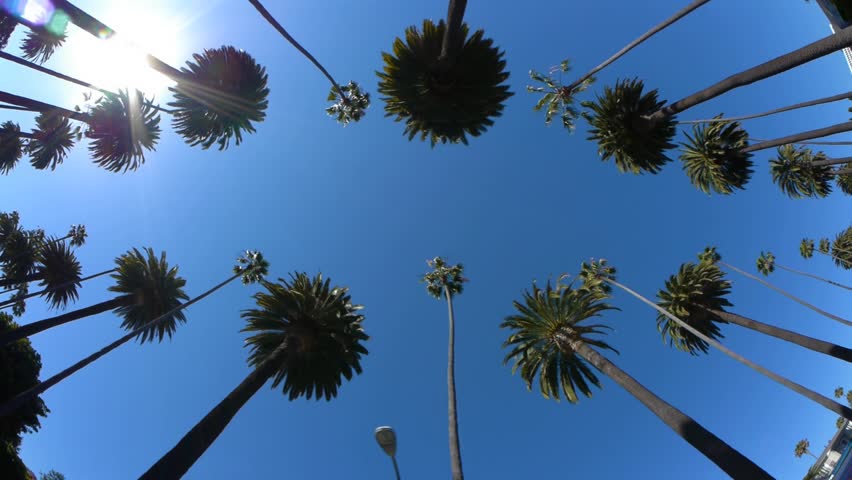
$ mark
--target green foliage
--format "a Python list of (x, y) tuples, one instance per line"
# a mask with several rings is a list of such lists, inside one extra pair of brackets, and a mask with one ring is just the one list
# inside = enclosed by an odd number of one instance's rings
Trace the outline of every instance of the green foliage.
[(837, 173), (843, 171), (852, 171), (852, 161), (844, 164), (838, 165), (835, 171), (835, 181), (837, 186), (844, 194), (848, 195), (852, 195), (852, 173), (847, 173), (843, 174)]
[(838, 418), (836, 421), (836, 428), (839, 429), (843, 428), (846, 423), (846, 419), (842, 417), (838, 417)]
[(792, 198), (810, 197), (814, 198), (827, 196), (832, 192), (831, 183), (834, 176), (832, 167), (827, 165), (814, 166), (813, 162), (826, 160), (826, 155), (822, 152), (815, 153), (806, 147), (798, 147), (788, 144), (777, 148), (777, 158), (770, 159), (770, 169), (773, 180), (785, 194)]
[(585, 102), (581, 104), (591, 110), (582, 114), (592, 127), (589, 139), (597, 142), (599, 154), (604, 161), (614, 157), (618, 171), (638, 174), (646, 172), (653, 174), (658, 173), (665, 164), (671, 161), (664, 151), (676, 147), (671, 143), (676, 132), (674, 116), (665, 118), (653, 124), (646, 118), (665, 105), (665, 101), (659, 101), (656, 89), (643, 94), (644, 85), (640, 79), (617, 81), (615, 88), (605, 87), (602, 95), (597, 95), (595, 102)]
[(68, 152), (72, 148), (79, 133), (79, 128), (72, 126), (68, 118), (57, 113), (40, 113), (36, 118), (36, 127), (33, 131), (34, 138), (30, 139), (27, 146), (27, 152), (30, 156), (30, 162), (35, 169), (54, 169), (63, 162)]
[(255, 129), (252, 122), (263, 122), (268, 104), (267, 74), (265, 68), (261, 66), (247, 53), (229, 45), (216, 49), (207, 49), (201, 54), (193, 54), (193, 61), (187, 62), (187, 67), (181, 69), (182, 76), (174, 79), (178, 84), (170, 89), (175, 98), (169, 105), (177, 110), (173, 117), (173, 128), (192, 146), (200, 145), (205, 150), (218, 143), (219, 150), (227, 149), (232, 138), (236, 146), (242, 142), (242, 132), (253, 133)]
[(848, 228), (838, 233), (831, 245), (831, 252), (834, 263), (838, 266), (847, 270), (852, 269), (852, 227), (848, 227)]
[(38, 263), (34, 271), (43, 277), (39, 285), (44, 289), (50, 289), (44, 295), (46, 302), (54, 308), (63, 308), (70, 302), (76, 301), (78, 297), (77, 289), (80, 285), (81, 272), (82, 268), (71, 248), (65, 243), (49, 238), (39, 250)]
[[(563, 85), (561, 81), (561, 74), (570, 71), (569, 60), (564, 60), (559, 66), (551, 69), (546, 76), (534, 70), (530, 70), (529, 75), (532, 80), (544, 86), (527, 86), (527, 91), (531, 93), (544, 93), (533, 108), (535, 112), (545, 110), (545, 124), (550, 125), (554, 116), (559, 114), (563, 126), (572, 134), (576, 126), (576, 121), (581, 114), (575, 105), (575, 96), (588, 88), (595, 81), (593, 76), (572, 89)], [(556, 72), (560, 72), (560, 79), (554, 76)]]
[(68, 36), (65, 33), (65, 26), (63, 25), (60, 31), (63, 32), (57, 34), (47, 30), (28, 30), (26, 37), (23, 41), (21, 47), (24, 58), (37, 63), (42, 64), (47, 61), (64, 42)]
[(24, 148), (24, 143), (20, 135), (20, 128), (18, 124), (9, 121), (0, 124), (0, 174), (8, 174), (17, 164), (23, 154)]
[[(187, 281), (178, 276), (178, 266), (170, 267), (163, 251), (158, 259), (151, 248), (144, 249), (144, 253), (134, 248), (116, 259), (117, 271), (110, 276), (117, 281), (115, 285), (109, 287), (109, 291), (132, 296), (136, 300), (130, 305), (118, 307), (115, 311), (123, 320), (121, 326), (130, 332), (144, 326), (153, 320), (180, 306), (188, 297), (183, 289)], [(186, 319), (182, 310), (173, 313), (157, 324), (140, 332), (136, 337), (141, 343), (152, 341), (156, 338), (161, 342), (166, 334), (171, 338), (179, 322), (184, 323)]]
[(357, 122), (364, 116), (366, 110), (370, 104), (370, 94), (362, 89), (357, 82), (351, 81), (346, 85), (340, 85), (339, 88), (332, 87), (326, 100), (335, 102), (325, 110), (329, 116), (336, 117), (337, 121), (345, 126), (352, 122)]
[(88, 128), (85, 133), (88, 138), (92, 139), (89, 150), (94, 162), (99, 166), (113, 172), (125, 172), (136, 169), (145, 162), (144, 154), (145, 150), (153, 150), (160, 136), (160, 116), (151, 102), (146, 100), (141, 92), (137, 90), (131, 95), (128, 91), (122, 90), (116, 95), (107, 95), (101, 98), (89, 112)]
[(31, 480), (27, 468), (18, 455), (19, 448), (15, 447), (11, 442), (4, 441), (0, 441), (0, 478), (11, 480)]
[(65, 480), (65, 476), (61, 473), (58, 472), (54, 470), (50, 470), (50, 471), (46, 473), (42, 473), (39, 480)]
[(593, 258), (589, 263), (582, 262), (580, 276), (583, 282), (583, 288), (598, 292), (602, 298), (608, 297), (613, 287), (605, 281), (609, 279), (615, 280), (616, 269), (608, 264), (605, 259), (594, 260)]
[(422, 33), (414, 25), (405, 30), (405, 41), (397, 37), (393, 44), (393, 54), (383, 53), (383, 72), (376, 72), (380, 79), (378, 90), (384, 96), (386, 116), (407, 123), (404, 132), (410, 140), (419, 135), (421, 140), (429, 139), (433, 147), (437, 143), (468, 143), (467, 135), (478, 137), (493, 124), (493, 118), (501, 116), (505, 102), (512, 94), (504, 83), (509, 78), (503, 52), (493, 45), (493, 40), (484, 38), (484, 30), (478, 30), (468, 38), (468, 26), (462, 25), (462, 45), (446, 59), (440, 59), (445, 26), (443, 20), (436, 25), (431, 20), (424, 20)]
[(844, 394), (844, 389), (841, 387), (837, 387), (834, 391), (834, 397), (838, 399), (842, 397)]
[[(724, 323), (707, 309), (724, 311), (724, 307), (733, 305), (724, 297), (730, 292), (731, 283), (724, 278), (724, 273), (717, 265), (707, 262), (701, 262), (697, 264), (690, 263), (682, 264), (677, 274), (670, 276), (665, 283), (665, 288), (657, 292), (658, 305), (703, 334), (718, 341), (724, 337), (717, 323)], [(657, 316), (657, 327), (664, 341), (678, 349), (694, 355), (709, 352), (709, 344), (660, 312)]]
[(758, 271), (765, 276), (767, 276), (775, 270), (775, 256), (770, 252), (764, 253), (762, 251), (756, 262), (756, 266)]
[(352, 303), (346, 287), (330, 286), (330, 280), (319, 274), (312, 278), (304, 273), (293, 273), (289, 280), (279, 279), (277, 283), (262, 281), (265, 292), (258, 292), (254, 296), (258, 309), (244, 310), (241, 315), (248, 323), (242, 331), (253, 333), (245, 342), (251, 349), (249, 363), (257, 369), (279, 346), (286, 345), (286, 352), (278, 359), (273, 376), (273, 389), (283, 382), (282, 392), (291, 400), (301, 397), (331, 400), (336, 397), (343, 378), (350, 381), (354, 373), (361, 374), (360, 358), (369, 353), (362, 343), (369, 339), (362, 327), (364, 317), (357, 312), (363, 308)]
[(512, 374), (519, 372), (529, 391), (538, 375), (541, 395), (558, 401), (562, 394), (571, 403), (578, 402), (578, 392), (588, 397), (592, 395), (591, 385), (600, 388), (600, 381), (584, 359), (576, 353), (577, 346), (583, 344), (605, 350), (617, 351), (606, 343), (593, 337), (604, 333), (608, 326), (597, 324), (586, 324), (590, 319), (601, 316), (604, 311), (617, 309), (603, 302), (605, 298), (598, 289), (574, 288), (573, 284), (557, 283), (554, 288), (549, 280), (543, 290), (533, 282), (532, 289), (524, 292), (522, 301), (514, 301), (515, 314), (506, 317), (500, 326), (511, 331), (502, 347), (511, 349), (504, 359), (504, 365), (513, 360)]
[(233, 273), (242, 275), (242, 283), (246, 285), (262, 281), (268, 273), (269, 262), (267, 262), (260, 251), (247, 250), (244, 254), (237, 259), (238, 264), (233, 267)]
[(800, 254), (803, 258), (808, 259), (812, 257), (813, 255), (815, 245), (812, 239), (803, 238), (800, 244), (799, 248)]
[(445, 294), (445, 287), (451, 297), (462, 293), (463, 289), (463, 283), (469, 281), (463, 275), (463, 266), (461, 263), (453, 265), (449, 265), (443, 257), (436, 257), (427, 261), (427, 265), (433, 269), (422, 277), (421, 282), (426, 283), (428, 293), (436, 299), (441, 299)]
[(684, 170), (690, 179), (691, 183), (705, 193), (731, 194), (737, 189), (744, 189), (753, 172), (752, 168), (751, 154), (742, 151), (748, 144), (748, 133), (740, 127), (740, 122), (709, 122), (711, 123), (694, 125), (692, 135), (686, 134), (689, 143), (682, 143), (683, 150), (680, 156)]
[(81, 224), (77, 224), (70, 227), (68, 234), (71, 238), (70, 237), (70, 242), (71, 246), (79, 247), (83, 245), (88, 235), (86, 231), (85, 225)]
[(794, 450), (794, 454), (797, 458), (801, 458), (805, 453), (810, 453), (809, 448), (809, 441), (806, 439), (801, 439), (796, 445)]
[(708, 246), (702, 252), (698, 254), (698, 258), (701, 263), (705, 263), (714, 264), (721, 260), (721, 255), (716, 251), (716, 247)]
[(831, 244), (829, 239), (827, 238), (822, 238), (819, 240), (818, 247), (818, 251), (821, 253), (826, 254), (830, 254), (831, 248)]

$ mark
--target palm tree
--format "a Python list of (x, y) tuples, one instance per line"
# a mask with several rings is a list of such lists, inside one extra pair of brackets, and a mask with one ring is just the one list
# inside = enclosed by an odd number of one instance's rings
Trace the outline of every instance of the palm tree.
[[(127, 330), (134, 330), (180, 305), (181, 301), (188, 298), (183, 289), (186, 283), (184, 279), (178, 276), (178, 267), (169, 267), (164, 251), (158, 259), (152, 248), (144, 248), (144, 253), (134, 248), (116, 259), (116, 272), (110, 276), (117, 282), (107, 290), (120, 294), (114, 298), (60, 315), (31, 323), (0, 336), (0, 345), (37, 334), (48, 329), (87, 317), (114, 310), (123, 320), (121, 326)], [(170, 338), (176, 329), (178, 322), (185, 322), (185, 316), (180, 311), (171, 318), (158, 324), (157, 329), (146, 330), (138, 336), (141, 343), (152, 341), (156, 338), (161, 342), (166, 334)]]
[(852, 408), (840, 404), (816, 392), (775, 373), (753, 362), (724, 346), (716, 340), (704, 334), (689, 324), (628, 287), (615, 280), (615, 269), (607, 264), (605, 260), (593, 260), (588, 264), (584, 263), (580, 274), (584, 281), (584, 288), (590, 289), (608, 294), (612, 286), (616, 286), (662, 314), (682, 328), (739, 362), (749, 367), (801, 395), (846, 418), (852, 419)]
[(215, 441), (242, 407), (269, 379), (273, 379), (272, 389), (283, 383), (282, 391), (291, 401), (301, 397), (331, 400), (336, 397), (343, 378), (349, 380), (361, 371), (360, 358), (368, 353), (362, 343), (369, 339), (362, 327), (364, 317), (358, 312), (362, 307), (352, 304), (346, 287), (331, 287), (329, 279), (324, 279), (320, 273), (312, 278), (304, 273), (293, 273), (289, 281), (281, 279), (276, 283), (261, 281), (266, 291), (253, 295), (259, 308), (242, 311), (241, 316), (247, 320), (247, 325), (242, 331), (254, 333), (245, 341), (253, 349), (248, 361), (255, 369), (182, 438), (176, 445), (141, 476), (140, 480), (165, 480), (181, 478)]
[(812, 453), (809, 449), (809, 442), (807, 439), (803, 439), (796, 443), (794, 454), (797, 458), (801, 458), (805, 454), (812, 456), (815, 460), (818, 457)]
[(0, 50), (6, 47), (8, 41), (18, 24), (22, 24), (30, 28), (22, 42), (21, 48), (26, 58), (42, 63), (48, 60), (63, 43), (67, 37), (66, 33), (68, 21), (67, 17), (60, 15), (55, 15), (43, 25), (39, 25), (25, 18), (22, 11), (16, 8), (26, 8), (26, 2), (12, 4), (7, 2), (0, 5)]
[(814, 153), (811, 149), (804, 147), (798, 148), (790, 144), (780, 146), (777, 150), (777, 158), (770, 160), (770, 169), (773, 180), (786, 195), (792, 198), (813, 197), (824, 197), (830, 194), (832, 190), (830, 182), (835, 176), (830, 162), (823, 152)]
[(18, 394), (12, 398), (0, 404), (0, 418), (10, 414), (29, 401), (120, 346), (135, 338), (144, 337), (153, 338), (154, 333), (169, 329), (169, 325), (174, 325), (174, 319), (179, 315), (183, 318), (181, 311), (200, 301), (238, 278), (245, 284), (255, 283), (261, 280), (268, 270), (269, 265), (260, 252), (254, 251), (246, 251), (244, 255), (238, 258), (238, 263), (233, 269), (233, 275), (200, 295), (184, 303), (180, 303), (170, 310), (132, 330), (120, 338), (48, 379)]
[(837, 234), (831, 245), (831, 254), (836, 265), (847, 270), (852, 269), (852, 225)]
[(695, 420), (657, 396), (601, 354), (598, 350), (616, 350), (595, 335), (603, 334), (607, 326), (588, 322), (615, 308), (603, 302), (609, 297), (601, 288), (575, 287), (571, 284), (557, 283), (555, 289), (549, 281), (543, 290), (533, 283), (532, 289), (524, 292), (522, 301), (513, 301), (516, 313), (505, 318), (501, 326), (511, 332), (502, 346), (511, 349), (503, 362), (515, 361), (511, 372), (519, 371), (529, 391), (538, 375), (542, 396), (558, 400), (562, 394), (572, 403), (578, 403), (578, 392), (588, 397), (592, 395), (591, 385), (600, 387), (599, 379), (589, 365), (608, 376), (638, 400), (677, 434), (733, 478), (768, 479), (773, 477), (756, 464), (709, 431)]
[(380, 79), (378, 90), (384, 97), (386, 115), (407, 123), (404, 132), (410, 140), (419, 135), (422, 141), (429, 137), (432, 147), (437, 143), (468, 143), (467, 135), (478, 137), (494, 124), (492, 118), (502, 115), (504, 103), (512, 94), (503, 82), (509, 78), (502, 52), (479, 30), (468, 38), (468, 26), (463, 21), (467, 0), (449, 0), (447, 20), (435, 24), (430, 20), (424, 20), (421, 33), (414, 25), (406, 29), (404, 41), (398, 37), (393, 44), (393, 53), (383, 53), (383, 72), (376, 72)]
[(843, 397), (844, 393), (844, 389), (841, 387), (837, 387), (836, 389), (835, 387), (834, 394), (835, 398), (839, 398)]
[(775, 256), (770, 252), (764, 253), (762, 251), (756, 262), (758, 271), (765, 276), (767, 276), (774, 271), (776, 267), (793, 273), (819, 280), (832, 285), (852, 291), (852, 287), (827, 279), (811, 274), (790, 268), (776, 263), (775, 260)]
[[(773, 76), (852, 45), (852, 29), (845, 29), (828, 37), (754, 67), (731, 76), (707, 88), (666, 106), (664, 101), (658, 101), (656, 89), (643, 94), (644, 85), (640, 80), (619, 81), (614, 89), (608, 89), (593, 102), (584, 103), (591, 111), (584, 114), (592, 127), (590, 139), (598, 142), (599, 152), (604, 160), (612, 156), (626, 166), (619, 166), (621, 171), (657, 173), (662, 165), (670, 160), (664, 151), (673, 147), (671, 142), (675, 133), (676, 115), (688, 109), (735, 89)], [(793, 143), (792, 139), (782, 143)]]
[(845, 325), (852, 326), (852, 322), (846, 319), (831, 313), (825, 311), (797, 297), (774, 285), (760, 278), (721, 260), (721, 256), (717, 253), (715, 247), (707, 247), (699, 256), (700, 261), (715, 264), (723, 266), (757, 282), (777, 292), (803, 306), (822, 315)]
[(440, 256), (426, 262), (432, 270), (423, 276), (422, 280), (427, 286), (427, 292), (436, 299), (446, 298), (448, 306), (448, 316), (449, 320), (447, 381), (448, 385), (448, 428), (451, 471), (453, 480), (463, 480), (463, 474), (458, 429), (454, 358), (455, 330), (455, 325), (452, 298), (462, 293), (464, 282), (468, 281), (463, 276), (463, 264), (450, 265)]
[(684, 169), (693, 184), (702, 191), (709, 194), (713, 191), (723, 194), (731, 194), (736, 189), (744, 189), (753, 172), (752, 168), (751, 154), (743, 151), (748, 144), (748, 134), (741, 128), (739, 122), (716, 122), (693, 126), (693, 135), (686, 134), (689, 143), (682, 143), (684, 148), (681, 154)]
[(838, 188), (846, 195), (852, 195), (852, 170), (852, 161), (850, 161), (840, 166), (839, 166), (835, 173), (835, 181)]
[(13, 296), (12, 303), (19, 305), (19, 311), (22, 315), (25, 306), (22, 302), (27, 298), (37, 295), (43, 295), (51, 308), (64, 308), (70, 302), (76, 301), (78, 297), (77, 289), (80, 285), (82, 268), (76, 256), (69, 246), (63, 242), (48, 242), (39, 249), (37, 263), (32, 274), (22, 278), (6, 278), (0, 281), (0, 286), (8, 287), (39, 281), (39, 285), (43, 288), (42, 293), (26, 294), (19, 288), (19, 294)]
[[(671, 313), (709, 338), (720, 340), (723, 336), (718, 325), (728, 323), (741, 326), (847, 362), (852, 362), (852, 350), (832, 343), (816, 339), (726, 311), (725, 307), (733, 306), (725, 297), (730, 292), (731, 284), (725, 277), (724, 273), (717, 265), (708, 263), (686, 263), (681, 265), (677, 274), (671, 275), (665, 283), (665, 288), (658, 292), (658, 306)], [(700, 338), (685, 330), (664, 314), (657, 314), (657, 326), (665, 341), (670, 345), (693, 355), (709, 352), (709, 344)]]
[(337, 121), (345, 125), (352, 121), (357, 122), (363, 117), (370, 102), (369, 92), (362, 91), (358, 83), (351, 81), (346, 85), (339, 84), (319, 61), (309, 52), (296, 41), (258, 0), (248, 0), (267, 22), (271, 25), (294, 47), (313, 64), (318, 68), (331, 84), (331, 89), (327, 100), (335, 102), (325, 110), (329, 116), (337, 116)]
[(808, 259), (813, 256), (814, 248), (814, 240), (806, 238), (802, 238), (799, 248), (800, 253), (803, 258)]

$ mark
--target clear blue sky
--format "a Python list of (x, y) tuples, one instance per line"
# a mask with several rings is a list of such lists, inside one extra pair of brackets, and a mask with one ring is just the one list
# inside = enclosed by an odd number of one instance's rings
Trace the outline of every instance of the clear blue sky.
[[(497, 327), (530, 281), (574, 270), (588, 257), (604, 257), (620, 269), (620, 280), (653, 297), (666, 277), (708, 244), (716, 244), (727, 261), (751, 269), (761, 249), (771, 249), (782, 263), (849, 282), (852, 276), (819, 257), (806, 263), (797, 256), (800, 237), (833, 234), (849, 225), (852, 204), (838, 193), (825, 200), (788, 200), (769, 180), (767, 151), (755, 156), (755, 174), (747, 190), (728, 197), (709, 197), (692, 187), (676, 161), (657, 176), (627, 176), (599, 160), (582, 121), (573, 137), (530, 110), (535, 98), (524, 92), (529, 68), (544, 70), (569, 57), (580, 74), (685, 4), (685, 0), (591, 2), (472, 0), (465, 19), (505, 48), (514, 96), (492, 129), (466, 147), (409, 142), (402, 135), (403, 126), (383, 117), (374, 71), (381, 67), (381, 53), (410, 25), (446, 14), (446, 0), (403, 2), (384, 0), (267, 1), (271, 12), (343, 82), (357, 79), (374, 94), (374, 104), (363, 122), (343, 129), (323, 113), (328, 82), (244, 2), (149, 0), (145, 2), (80, 0), (78, 5), (122, 31), (121, 6), (150, 6), (151, 16), (180, 24), (179, 39), (168, 54), (175, 63), (206, 47), (232, 44), (248, 51), (269, 69), (271, 94), (267, 120), (240, 147), (221, 152), (189, 148), (171, 131), (166, 118), (159, 148), (136, 174), (115, 175), (94, 166), (80, 145), (56, 172), (37, 172), (25, 164), (0, 181), (0, 207), (19, 211), (25, 224), (61, 234), (72, 223), (86, 224), (91, 238), (78, 253), (87, 273), (106, 269), (127, 248), (146, 246), (167, 251), (195, 296), (227, 276), (239, 251), (257, 247), (270, 259), (275, 277), (295, 270), (320, 271), (350, 288), (353, 300), (364, 305), (370, 343), (363, 374), (344, 386), (335, 402), (290, 401), (267, 386), (249, 402), (185, 478), (391, 479), (392, 467), (371, 436), (376, 425), (392, 424), (399, 434), (399, 463), (406, 480), (449, 477), (446, 420), (446, 308), (417, 283), (428, 258), (439, 255), (464, 263), (470, 282), (457, 302), (457, 374), (462, 455), (468, 479), (591, 478), (718, 479), (724, 475), (612, 381), (578, 405), (544, 400), (502, 365), (504, 332)], [(43, 395), (52, 412), (38, 434), (25, 437), (21, 456), (34, 471), (56, 469), (72, 480), (135, 479), (248, 374), (239, 310), (252, 306), (251, 289), (235, 284), (187, 311), (188, 323), (167, 343), (122, 348)], [(653, 312), (627, 296), (615, 295), (620, 311), (608, 315), (618, 365), (781, 479), (801, 478), (810, 462), (792, 457), (795, 441), (807, 436), (817, 452), (833, 434), (835, 415), (717, 353), (694, 358), (661, 345)], [(828, 35), (828, 24), (816, 5), (796, 0), (715, 0), (601, 74), (597, 89), (622, 77), (639, 76), (671, 102), (733, 73)], [(682, 119), (750, 113), (848, 90), (852, 77), (840, 53), (758, 84), (737, 90), (683, 115)], [(848, 366), (731, 326), (724, 329), (728, 346), (828, 396), (836, 385), (851, 387)], [(742, 278), (733, 275), (735, 312), (850, 346), (850, 331)], [(120, 335), (119, 320), (104, 314), (32, 338), (43, 359), (44, 379)], [(847, 120), (847, 105), (840, 103), (747, 123), (753, 137), (770, 138)], [(1, 64), (4, 90), (72, 107), (82, 91), (17, 67)], [(773, 281), (836, 313), (849, 315), (849, 293), (778, 272)], [(88, 55), (71, 41), (46, 65), (91, 80), (79, 59)], [(83, 287), (78, 307), (107, 299), (108, 278)], [(48, 315), (38, 302), (31, 302), (24, 323)], [(3, 113), (30, 129), (32, 116)]]

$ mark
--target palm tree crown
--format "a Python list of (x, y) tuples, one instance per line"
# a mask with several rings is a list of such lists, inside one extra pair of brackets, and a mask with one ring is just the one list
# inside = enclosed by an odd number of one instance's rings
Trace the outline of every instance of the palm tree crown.
[(785, 194), (792, 198), (813, 197), (824, 197), (831, 193), (831, 181), (834, 176), (831, 166), (827, 165), (820, 165), (814, 166), (813, 162), (826, 160), (825, 154), (821, 152), (815, 153), (807, 147), (798, 147), (788, 144), (777, 148), (777, 158), (770, 159), (770, 168), (773, 182), (777, 184)]
[(46, 290), (44, 296), (48, 304), (55, 308), (65, 307), (69, 302), (75, 301), (78, 297), (77, 289), (80, 285), (82, 267), (70, 247), (64, 242), (48, 239), (40, 249), (38, 261), (35, 271), (42, 279), (39, 285)]
[(764, 253), (762, 251), (756, 262), (756, 265), (759, 272), (765, 276), (767, 276), (775, 270), (775, 256), (770, 252)]
[(751, 154), (741, 150), (748, 145), (748, 134), (741, 127), (739, 122), (719, 122), (694, 125), (692, 135), (686, 134), (688, 142), (682, 144), (683, 148), (681, 155), (684, 169), (693, 184), (706, 194), (712, 191), (723, 194), (730, 194), (737, 189), (744, 189), (753, 172), (752, 168)]
[[(838, 166), (836, 172), (846, 171), (850, 173), (835, 173), (835, 181), (838, 188), (846, 195), (852, 195), (852, 161)], [(2, 161), (1, 157), (0, 161)]]
[(247, 285), (260, 282), (268, 274), (269, 262), (264, 257), (261, 252), (254, 250), (247, 250), (237, 259), (237, 263), (233, 268), (234, 274), (241, 274), (241, 279), (243, 284)]
[(794, 455), (798, 458), (802, 457), (806, 453), (810, 454), (809, 447), (809, 442), (807, 439), (803, 439), (798, 441), (795, 447), (794, 451)]
[(429, 294), (435, 298), (440, 299), (445, 296), (445, 288), (451, 296), (463, 293), (463, 283), (467, 281), (463, 274), (464, 266), (460, 263), (453, 265), (448, 265), (445, 259), (440, 257), (436, 257), (431, 260), (427, 261), (428, 266), (434, 270), (424, 275), (421, 281), (427, 284), (427, 290)]
[(79, 133), (79, 129), (71, 125), (70, 120), (62, 114), (42, 112), (35, 118), (36, 128), (32, 131), (32, 136), (27, 145), (27, 150), (32, 166), (37, 169), (49, 169), (53, 170), (64, 161), (69, 151), (74, 145)]
[(838, 266), (847, 270), (852, 269), (852, 226), (851, 226), (837, 234), (837, 235), (831, 244), (831, 252), (834, 263)]
[[(68, 38), (65, 32), (67, 25), (67, 16), (64, 24), (56, 27), (50, 30), (46, 29), (29, 30), (21, 45), (21, 49), (25, 58), (40, 64), (46, 62), (65, 41)], [(56, 19), (62, 16), (55, 16)]]
[(534, 70), (530, 70), (529, 75), (532, 80), (544, 86), (527, 86), (527, 91), (531, 93), (544, 93), (532, 109), (536, 111), (545, 110), (545, 124), (550, 125), (554, 116), (558, 113), (561, 120), (562, 126), (570, 132), (574, 131), (577, 119), (580, 115), (580, 111), (576, 108), (575, 96), (588, 88), (595, 81), (594, 77), (589, 77), (573, 87), (563, 85), (561, 79), (554, 77), (554, 73), (567, 73), (570, 69), (570, 60), (565, 60), (557, 67), (552, 68), (546, 76)]
[(286, 345), (286, 354), (281, 357), (273, 378), (273, 389), (283, 382), (282, 391), (292, 400), (302, 396), (329, 400), (336, 396), (343, 377), (349, 380), (361, 372), (360, 357), (369, 353), (361, 343), (369, 339), (362, 327), (364, 317), (357, 312), (363, 307), (352, 304), (347, 287), (331, 287), (330, 281), (319, 274), (312, 278), (304, 273), (294, 273), (289, 280), (280, 279), (277, 283), (261, 281), (266, 291), (254, 295), (258, 308), (243, 311), (242, 316), (249, 323), (242, 331), (253, 333), (245, 342), (251, 349), (249, 363), (258, 368), (280, 345)]
[(92, 140), (89, 150), (95, 164), (112, 172), (124, 172), (137, 169), (145, 161), (144, 154), (145, 150), (153, 150), (160, 136), (160, 117), (154, 105), (145, 99), (142, 93), (137, 90), (132, 94), (126, 91), (121, 91), (116, 95), (105, 95), (90, 111), (86, 136)]
[(8, 174), (17, 164), (23, 154), (24, 146), (21, 136), (20, 126), (13, 122), (7, 121), (0, 124), (0, 174)]
[(801, 242), (799, 248), (800, 253), (803, 258), (807, 259), (812, 257), (815, 247), (814, 240), (805, 238)]

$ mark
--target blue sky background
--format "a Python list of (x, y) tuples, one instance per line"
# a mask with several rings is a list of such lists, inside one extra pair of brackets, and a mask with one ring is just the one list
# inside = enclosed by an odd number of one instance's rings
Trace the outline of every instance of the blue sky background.
[[(152, 246), (178, 265), (193, 297), (226, 277), (239, 251), (257, 247), (270, 259), (274, 277), (296, 270), (320, 271), (350, 288), (353, 300), (364, 305), (370, 350), (363, 374), (344, 386), (335, 402), (290, 401), (267, 386), (248, 403), (185, 478), (391, 479), (392, 467), (371, 436), (375, 426), (392, 424), (399, 434), (399, 463), (405, 479), (447, 478), (449, 473), (446, 424), (446, 308), (417, 283), (427, 259), (439, 254), (464, 263), (470, 282), (457, 302), (457, 379), (463, 463), (468, 478), (595, 478), (718, 479), (724, 474), (615, 384), (604, 378), (603, 389), (576, 405), (545, 400), (502, 365), (500, 322), (532, 280), (574, 271), (589, 257), (604, 257), (619, 269), (621, 281), (652, 297), (668, 275), (708, 244), (715, 244), (728, 262), (751, 269), (760, 250), (771, 249), (780, 263), (850, 283), (852, 276), (823, 257), (804, 262), (796, 250), (801, 237), (833, 236), (852, 219), (849, 197), (839, 194), (820, 200), (789, 200), (770, 182), (767, 151), (755, 156), (756, 172), (747, 190), (728, 197), (707, 196), (691, 186), (676, 160), (657, 176), (625, 176), (599, 158), (582, 121), (573, 137), (530, 110), (536, 99), (524, 91), (529, 68), (544, 70), (569, 57), (580, 74), (685, 4), (685, 0), (643, 2), (471, 1), (465, 19), (505, 48), (514, 96), (492, 129), (466, 147), (406, 141), (401, 126), (383, 117), (374, 71), (381, 67), (381, 53), (410, 25), (445, 15), (446, 1), (395, 2), (386, 0), (267, 1), (270, 11), (343, 82), (356, 79), (374, 93), (374, 104), (363, 122), (343, 129), (324, 114), (328, 82), (244, 2), (81, 1), (76, 3), (120, 32), (141, 9), (181, 27), (165, 58), (176, 65), (203, 48), (231, 44), (248, 51), (269, 69), (271, 94), (267, 119), (240, 147), (221, 152), (189, 148), (171, 131), (166, 117), (158, 149), (137, 172), (118, 176), (95, 167), (80, 144), (56, 172), (37, 172), (25, 164), (0, 181), (0, 208), (20, 211), (24, 224), (62, 234), (72, 222), (86, 224), (91, 238), (78, 252), (86, 273), (110, 268), (113, 259), (131, 247)], [(38, 434), (25, 437), (21, 456), (34, 471), (56, 469), (72, 480), (136, 478), (248, 374), (239, 311), (252, 306), (251, 289), (235, 284), (187, 311), (188, 322), (169, 343), (125, 346), (42, 396), (52, 411)], [(817, 453), (834, 433), (835, 415), (717, 353), (694, 358), (661, 345), (652, 310), (618, 293), (613, 302), (622, 309), (604, 318), (615, 329), (608, 341), (622, 353), (610, 359), (779, 478), (801, 478), (810, 462), (792, 457), (796, 441), (806, 436)], [(671, 102), (732, 74), (829, 34), (828, 23), (817, 6), (797, 0), (714, 1), (628, 55), (601, 75), (596, 88), (636, 75)], [(680, 116), (684, 119), (751, 113), (848, 90), (851, 74), (839, 53), (758, 84), (742, 88)], [(835, 386), (851, 387), (848, 365), (728, 325), (725, 344), (764, 365), (829, 396)], [(734, 312), (849, 346), (850, 331), (732, 273)], [(109, 313), (34, 336), (45, 379), (120, 335), (119, 321)], [(846, 121), (848, 104), (838, 103), (746, 123), (753, 137), (769, 138)], [(81, 89), (2, 63), (3, 89), (70, 107), (81, 100)], [(779, 271), (772, 281), (835, 313), (849, 316), (849, 293)], [(92, 81), (97, 81), (73, 35), (47, 66)], [(78, 307), (108, 299), (109, 278), (86, 283)], [(22, 322), (35, 321), (51, 313), (34, 300)], [(29, 130), (33, 116), (4, 112)], [(825, 151), (844, 157), (843, 147)]]

